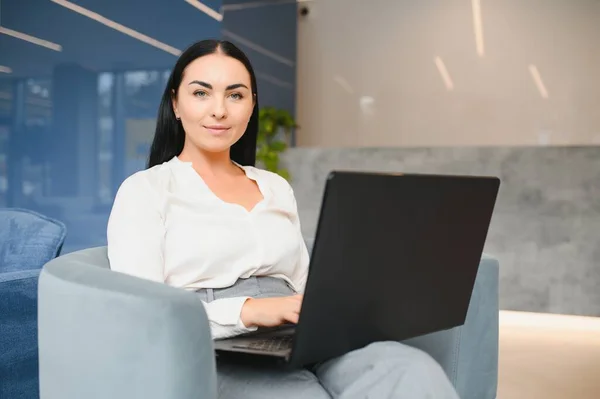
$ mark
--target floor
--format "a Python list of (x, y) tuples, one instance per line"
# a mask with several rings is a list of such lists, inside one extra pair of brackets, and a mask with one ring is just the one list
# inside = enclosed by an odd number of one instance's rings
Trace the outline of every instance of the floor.
[(593, 318), (503, 311), (500, 315), (500, 347), (498, 399), (568, 399), (600, 399), (600, 318)]

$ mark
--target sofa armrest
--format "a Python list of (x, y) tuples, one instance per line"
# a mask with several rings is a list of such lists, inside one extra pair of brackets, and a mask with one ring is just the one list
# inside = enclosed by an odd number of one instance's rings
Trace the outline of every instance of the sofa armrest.
[(42, 399), (85, 399), (104, 398), (185, 399), (195, 397), (216, 398), (216, 376), (213, 344), (207, 317), (203, 304), (194, 293), (112, 271), (90, 263), (99, 258), (92, 253), (100, 249), (89, 249), (60, 257), (45, 265), (39, 278), (39, 337), (40, 391)]
[(0, 273), (0, 398), (28, 398), (38, 397), (38, 352), (37, 329), (37, 286), (40, 269), (17, 271)]
[(499, 266), (496, 259), (484, 255), (481, 260), (465, 323), (463, 326), (415, 338), (405, 341), (409, 345), (419, 348), (430, 354), (443, 368), (456, 388), (461, 399), (496, 399), (498, 376), (499, 304), (498, 295)]

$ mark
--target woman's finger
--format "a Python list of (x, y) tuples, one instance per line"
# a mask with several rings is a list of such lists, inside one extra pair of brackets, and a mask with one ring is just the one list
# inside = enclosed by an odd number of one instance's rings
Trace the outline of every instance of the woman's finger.
[(289, 305), (291, 305), (289, 309), (293, 312), (295, 313), (299, 313), (301, 308), (301, 302), (294, 302)]
[(300, 295), (295, 295), (291, 297), (291, 298), (295, 300), (295, 301), (302, 302), (303, 298), (303, 295), (299, 294)]
[(286, 320), (292, 323), (297, 324), (299, 319), (299, 315), (297, 313), (291, 312), (285, 315)]

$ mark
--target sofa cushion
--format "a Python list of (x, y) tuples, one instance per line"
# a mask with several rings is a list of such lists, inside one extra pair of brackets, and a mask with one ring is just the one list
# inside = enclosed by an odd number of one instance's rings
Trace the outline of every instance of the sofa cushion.
[(66, 228), (64, 224), (58, 221), (29, 210), (14, 208), (0, 208), (0, 255), (0, 273), (4, 273), (25, 270), (40, 269), (46, 263), (59, 255), (66, 236)]
[(0, 338), (0, 398), (39, 398), (38, 379), (37, 308), (37, 289), (40, 270), (27, 270), (0, 274), (0, 325), (1, 329)]

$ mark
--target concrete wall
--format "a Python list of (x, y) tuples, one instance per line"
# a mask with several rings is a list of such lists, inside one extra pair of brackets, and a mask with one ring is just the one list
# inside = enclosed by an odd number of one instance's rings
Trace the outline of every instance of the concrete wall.
[(502, 309), (600, 316), (600, 147), (530, 148), (507, 147), (497, 148), (371, 148), (349, 149), (301, 148), (292, 149), (286, 154), (285, 163), (290, 169), (299, 206), (304, 234), (314, 235), (326, 174), (333, 169), (365, 170), (405, 172), (466, 174), (500, 176), (502, 184), (485, 251), (499, 259), (501, 268), (500, 300)]

